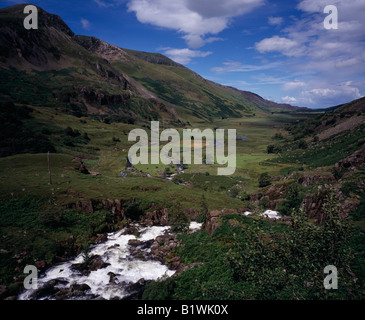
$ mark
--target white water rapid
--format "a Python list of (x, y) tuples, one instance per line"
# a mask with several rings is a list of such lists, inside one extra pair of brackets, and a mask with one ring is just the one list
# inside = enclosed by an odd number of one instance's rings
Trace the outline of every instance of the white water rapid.
[[(87, 295), (105, 299), (121, 299), (131, 294), (126, 288), (132, 284), (137, 283), (140, 279), (149, 280), (155, 280), (163, 276), (172, 276), (175, 272), (158, 261), (150, 260), (141, 260), (131, 255), (130, 252), (131, 247), (127, 242), (132, 239), (144, 242), (153, 240), (157, 237), (164, 234), (169, 228), (160, 226), (144, 227), (134, 224), (139, 233), (139, 238), (131, 234), (124, 234), (125, 229), (109, 234), (106, 242), (91, 246), (88, 257), (99, 256), (106, 266), (86, 274), (76, 269), (75, 265), (85, 263), (85, 258), (84, 254), (80, 254), (73, 260), (56, 265), (47, 270), (38, 280), (38, 289), (31, 289), (24, 292), (17, 298), (21, 300), (37, 299), (36, 292), (40, 288), (44, 287), (52, 280), (56, 281), (54, 287), (58, 289), (67, 288), (73, 285), (86, 285), (90, 287), (87, 291)], [(202, 225), (192, 221), (189, 231), (193, 232), (199, 230)], [(147, 247), (141, 251), (148, 252), (151, 248)], [(51, 299), (47, 295), (38, 299)]]

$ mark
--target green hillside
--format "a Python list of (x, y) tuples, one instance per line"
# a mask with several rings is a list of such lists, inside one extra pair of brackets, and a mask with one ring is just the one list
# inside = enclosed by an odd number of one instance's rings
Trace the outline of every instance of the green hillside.
[[(206, 80), (191, 70), (158, 53), (150, 53), (120, 48), (93, 37), (75, 35), (59, 16), (50, 14), (40, 8), (40, 29), (29, 32), (22, 27), (23, 4), (0, 9), (0, 216), (0, 232), (2, 239), (0, 250), (0, 297), (14, 297), (22, 287), (24, 265), (37, 263), (40, 270), (84, 251), (106, 233), (118, 230), (136, 220), (146, 218), (152, 212), (156, 217), (165, 210), (181, 209), (188, 219), (204, 221), (204, 231), (178, 236), (185, 246), (173, 249), (165, 262), (179, 255), (185, 264), (204, 263), (169, 280), (153, 282), (146, 290), (143, 298), (180, 299), (295, 299), (284, 284), (289, 283), (301, 299), (332, 298), (360, 298), (365, 276), (363, 238), (364, 218), (365, 98), (323, 111), (315, 111), (265, 100), (257, 94), (228, 87)], [(127, 140), (131, 129), (143, 128), (151, 137), (151, 123), (154, 119), (160, 121), (160, 129), (175, 128), (182, 135), (183, 129), (237, 129), (236, 172), (230, 176), (217, 176), (218, 164), (163, 165), (141, 164), (128, 168), (128, 150), (135, 143)], [(333, 295), (314, 288), (307, 293), (307, 284), (321, 283), (316, 273), (329, 258), (326, 247), (342, 242), (337, 260), (349, 264), (359, 279), (357, 283), (342, 269), (348, 287)], [(276, 223), (257, 216), (266, 210), (276, 210), (285, 217)], [(296, 244), (304, 256), (316, 262), (315, 266), (298, 260)], [(301, 272), (308, 269), (312, 280), (302, 279)], [(348, 231), (348, 218), (355, 228)], [(250, 218), (242, 215), (247, 211), (254, 213)], [(296, 272), (292, 259), (301, 266)], [(339, 238), (333, 238), (332, 226)], [(201, 286), (190, 290), (197, 281)], [(355, 256), (347, 254), (350, 247)], [(327, 209), (332, 204), (337, 210)], [(344, 219), (338, 222), (337, 215)]]

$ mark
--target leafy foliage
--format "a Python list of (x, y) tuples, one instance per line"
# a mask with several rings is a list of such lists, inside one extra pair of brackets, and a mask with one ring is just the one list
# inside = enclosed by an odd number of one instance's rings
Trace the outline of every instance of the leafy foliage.
[[(323, 207), (323, 214), (326, 218), (322, 225), (314, 224), (300, 211), (293, 211), (291, 225), (273, 224), (260, 218), (251, 218), (235, 215), (222, 216), (222, 226), (217, 229), (212, 236), (202, 231), (189, 235), (181, 236), (185, 246), (177, 248), (177, 252), (186, 264), (203, 261), (202, 265), (183, 272), (176, 277), (154, 281), (148, 286), (144, 294), (143, 299), (152, 299), (156, 297), (164, 299), (275, 299), (311, 300), (324, 299), (361, 299), (364, 294), (362, 287), (364, 278), (358, 278), (364, 271), (359, 261), (364, 255), (365, 249), (357, 248), (359, 253), (355, 257), (353, 249), (357, 243), (353, 236), (353, 230), (349, 221), (338, 216), (337, 199), (331, 193)], [(339, 290), (325, 290), (323, 283), (325, 277), (324, 268), (329, 265), (334, 265), (338, 269)]]
[(264, 173), (262, 173), (259, 178), (259, 187), (265, 187), (270, 185), (271, 183), (271, 179), (270, 175), (266, 172)]
[(287, 216), (291, 215), (292, 211), (296, 211), (298, 210), (303, 199), (303, 195), (300, 194), (300, 190), (297, 184), (292, 184), (294, 185), (291, 185), (284, 198), (285, 198), (283, 202), (279, 204), (278, 211), (282, 214)]
[(183, 210), (180, 202), (177, 202), (175, 205), (170, 208), (169, 213), (169, 223), (173, 232), (177, 232), (177, 233), (181, 232), (183, 233), (188, 231), (190, 223), (190, 220), (186, 213)]

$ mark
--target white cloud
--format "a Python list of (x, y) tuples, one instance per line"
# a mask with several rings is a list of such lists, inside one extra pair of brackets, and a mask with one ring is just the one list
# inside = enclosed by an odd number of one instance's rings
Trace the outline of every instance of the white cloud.
[(327, 88), (321, 88), (317, 89), (313, 89), (308, 91), (303, 91), (302, 94), (305, 95), (312, 96), (327, 97), (332, 96), (338, 94), (338, 91)]
[(306, 84), (304, 82), (297, 80), (292, 81), (287, 82), (283, 85), (283, 89), (287, 91), (305, 87)]
[(188, 34), (182, 37), (187, 43), (190, 48), (199, 48), (205, 45), (206, 44), (211, 43), (217, 41), (221, 41), (225, 39), (216, 37), (211, 37), (204, 39), (203, 38), (203, 37), (199, 35)]
[(295, 103), (297, 103), (297, 99), (294, 97), (286, 96), (281, 98), (282, 102), (290, 104)]
[(81, 22), (83, 29), (88, 30), (90, 29), (90, 23), (87, 19), (81, 18), (80, 22)]
[(196, 50), (192, 50), (188, 48), (181, 49), (171, 48), (164, 48), (160, 49), (163, 50), (165, 55), (166, 55), (173, 60), (181, 64), (187, 64), (191, 62), (192, 58), (205, 57), (213, 53), (211, 52), (205, 52)]
[(232, 18), (242, 15), (251, 11), (255, 8), (264, 4), (264, 0), (228, 0), (224, 1), (218, 0), (173, 0), (130, 0), (128, 3), (128, 10), (135, 13), (138, 20), (142, 23), (147, 23), (156, 26), (175, 30), (182, 34), (190, 48), (198, 48), (209, 42), (220, 40), (220, 38), (211, 37), (206, 38), (208, 34), (215, 35), (227, 28)]
[[(305, 13), (282, 28), (279, 33), (256, 43), (254, 48), (261, 54), (279, 52), (282, 56), (267, 56), (269, 60), (274, 58), (282, 64), (285, 68), (284, 72), (290, 75), (295, 74), (296, 79), (284, 83), (282, 89), (287, 91), (292, 90), (301, 90), (296, 97), (299, 105), (318, 107), (325, 107), (347, 102), (359, 98), (365, 89), (364, 79), (365, 69), (365, 31), (364, 24), (365, 0), (360, 0), (301, 0), (296, 8)], [(335, 5), (338, 9), (338, 30), (326, 30), (323, 23), (326, 15), (323, 11), (328, 4)]]
[(229, 62), (225, 62), (224, 61), (223, 66), (218, 67), (214, 67), (210, 70), (217, 72), (252, 72), (271, 69), (279, 66), (280, 63), (278, 62), (262, 64), (263, 65), (251, 65), (243, 64), (240, 62), (235, 61), (231, 61)]
[(262, 41), (255, 43), (255, 49), (259, 51), (260, 53), (273, 52), (280, 52), (284, 55), (289, 56), (297, 56), (302, 54), (302, 50), (300, 47), (298, 42), (287, 38), (277, 36), (273, 36), (275, 37), (263, 39)]
[(352, 81), (348, 81), (337, 85), (333, 85), (325, 88), (315, 88), (310, 90), (302, 91), (301, 94), (301, 101), (308, 104), (312, 104), (315, 106), (323, 106), (321, 107), (337, 105), (343, 103), (349, 102), (353, 100), (361, 98), (361, 95), (359, 89), (353, 85)]
[(283, 18), (281, 17), (269, 17), (268, 19), (268, 23), (271, 25), (275, 25), (273, 26), (277, 25), (277, 26), (282, 24), (283, 22)]

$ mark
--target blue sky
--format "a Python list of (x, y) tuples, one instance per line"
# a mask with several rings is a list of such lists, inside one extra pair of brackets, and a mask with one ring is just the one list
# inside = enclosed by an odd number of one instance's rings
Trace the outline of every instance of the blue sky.
[[(159, 52), (186, 66), (206, 78), (219, 83), (254, 92), (270, 100), (313, 108), (321, 108), (340, 104), (365, 96), (365, 0), (359, 0), (202, 0), (35, 0), (31, 2), (51, 13), (59, 14), (75, 33), (93, 36), (120, 47), (151, 52)], [(338, 29), (327, 30), (323, 23), (327, 15), (323, 11), (327, 5), (335, 5), (338, 11)], [(0, 6), (2, 7), (23, 2), (15, 0), (2, 0)]]

